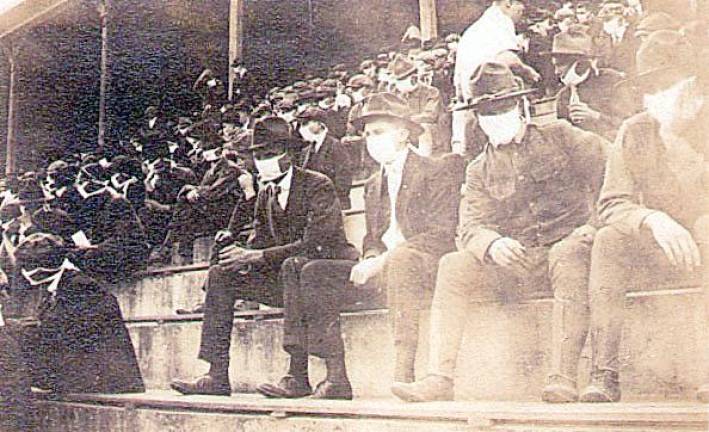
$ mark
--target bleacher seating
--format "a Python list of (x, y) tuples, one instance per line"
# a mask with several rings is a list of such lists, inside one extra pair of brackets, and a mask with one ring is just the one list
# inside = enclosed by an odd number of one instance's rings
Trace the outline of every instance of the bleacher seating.
[[(652, 287), (628, 295), (629, 318), (624, 329), (625, 341), (621, 355), (624, 403), (600, 406), (584, 405), (549, 406), (537, 402), (549, 367), (552, 299), (546, 298), (523, 299), (513, 304), (480, 303), (476, 307), (467, 326), (456, 379), (456, 402), (407, 405), (391, 398), (389, 388), (393, 373), (393, 350), (387, 309), (350, 311), (342, 315), (348, 367), (356, 401), (268, 400), (256, 395), (234, 395), (230, 398), (180, 396), (169, 390), (169, 381), (176, 377), (195, 376), (205, 371), (207, 365), (196, 359), (202, 319), (201, 314), (175, 315), (177, 308), (190, 308), (202, 300), (210, 239), (203, 239), (195, 246), (195, 265), (154, 269), (113, 288), (126, 319), (149, 392), (137, 395), (75, 395), (41, 399), (38, 405), (42, 431), (211, 431), (251, 430), (286, 431), (493, 431), (704, 431), (709, 429), (709, 413), (705, 407), (691, 402), (696, 385), (704, 380), (704, 368), (698, 364), (700, 343), (706, 330), (698, 287)], [(232, 349), (232, 387), (239, 392), (251, 392), (256, 384), (277, 380), (286, 370), (287, 357), (281, 348), (282, 334), (281, 309), (236, 312)], [(344, 213), (347, 236), (359, 248), (364, 234), (363, 182), (358, 182), (352, 190), (352, 208)], [(427, 353), (427, 325), (424, 319), (417, 370), (425, 372)], [(311, 359), (311, 382), (317, 382), (324, 375), (324, 365), (320, 359)], [(588, 346), (582, 357), (580, 386), (584, 384), (588, 375), (590, 354)], [(553, 115), (547, 103), (536, 106), (537, 121), (546, 121)]]

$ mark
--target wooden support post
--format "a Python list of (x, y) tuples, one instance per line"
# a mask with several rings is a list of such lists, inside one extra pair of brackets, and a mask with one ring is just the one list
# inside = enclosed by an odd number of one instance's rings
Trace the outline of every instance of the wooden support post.
[(423, 42), (438, 37), (436, 0), (419, 0), (420, 20), (420, 28)]
[(8, 180), (13, 179), (16, 175), (16, 145), (15, 138), (16, 84), (16, 77), (17, 73), (16, 68), (16, 51), (13, 45), (4, 48), (6, 57), (9, 64), (8, 89), (7, 116), (6, 151), (6, 156), (5, 173)]
[(98, 10), (100, 19), (101, 35), (100, 81), (99, 109), (98, 132), (98, 149), (105, 149), (105, 138), (107, 126), (106, 103), (109, 78), (108, 55), (108, 18), (109, 0), (99, 0)]
[(233, 100), (235, 75), (232, 65), (242, 57), (243, 42), (242, 40), (243, 32), (243, 26), (244, 0), (230, 0), (229, 27), (229, 51), (228, 96), (229, 100)]

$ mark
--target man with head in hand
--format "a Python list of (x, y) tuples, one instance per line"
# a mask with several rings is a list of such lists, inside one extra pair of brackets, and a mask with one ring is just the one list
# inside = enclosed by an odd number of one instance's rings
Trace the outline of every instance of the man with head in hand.
[[(525, 120), (522, 99), (528, 92), (505, 64), (485, 63), (471, 81), (472, 104), (480, 126), (488, 141), (484, 150), (468, 167), (460, 210), (458, 230), (458, 251), (444, 256), (440, 261), (431, 314), (429, 376), (412, 384), (396, 384), (392, 391), (400, 398), (411, 402), (453, 399), (455, 365), (465, 325), (474, 302), (504, 300), (533, 296), (550, 285), (555, 296), (554, 329), (553, 370), (543, 397), (550, 401), (576, 398), (574, 377), (580, 352), (588, 329), (587, 278), (593, 229), (585, 226), (591, 216), (591, 202), (602, 181), (604, 139), (575, 127), (563, 120), (540, 127)], [(475, 343), (485, 343), (483, 338)]]
[(190, 381), (173, 380), (172, 388), (184, 394), (229, 395), (231, 391), (229, 380), (229, 352), (233, 322), (233, 306), (236, 299), (249, 300), (276, 307), (284, 306), (284, 289), (279, 280), (282, 271), (294, 265), (288, 264), (289, 258), (300, 257), (311, 259), (334, 259), (351, 257), (351, 248), (345, 238), (340, 206), (332, 182), (324, 175), (295, 167), (291, 156), (301, 141), (294, 139), (290, 126), (282, 118), (266, 117), (255, 125), (250, 149), (258, 176), (258, 190), (255, 207), (254, 232), (246, 244), (231, 244), (220, 248), (216, 263), (209, 269), (199, 358), (209, 363), (209, 373)]
[[(620, 400), (619, 370), (620, 366), (619, 349), (623, 324), (626, 291), (650, 286), (683, 286), (701, 284), (707, 291), (707, 260), (709, 256), (709, 166), (707, 162), (709, 135), (709, 103), (706, 78), (694, 64), (693, 48), (680, 33), (668, 29), (649, 34), (637, 53), (637, 75), (629, 81), (643, 96), (645, 111), (626, 120), (621, 127), (615, 144), (609, 153), (606, 175), (598, 205), (600, 220), (605, 226), (598, 231), (593, 249), (590, 278), (593, 354), (591, 382), (580, 398), (586, 402), (614, 402)], [(709, 401), (709, 384), (699, 388), (698, 397), (705, 402)], [(707, 369), (699, 367), (701, 375)]]

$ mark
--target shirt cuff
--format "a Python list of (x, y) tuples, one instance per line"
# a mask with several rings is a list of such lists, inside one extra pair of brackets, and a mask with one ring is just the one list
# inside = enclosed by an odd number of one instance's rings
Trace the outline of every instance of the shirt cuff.
[(637, 209), (629, 212), (624, 218), (622, 223), (625, 227), (627, 229), (627, 233), (633, 235), (639, 235), (644, 223), (645, 219), (650, 215), (658, 212), (657, 210), (649, 209)]

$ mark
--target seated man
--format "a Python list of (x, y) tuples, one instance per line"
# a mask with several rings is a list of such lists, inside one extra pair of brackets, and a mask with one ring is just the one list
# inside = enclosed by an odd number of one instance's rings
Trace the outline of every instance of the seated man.
[(267, 117), (255, 125), (250, 148), (259, 177), (259, 187), (255, 208), (254, 232), (246, 245), (233, 244), (220, 250), (217, 263), (209, 269), (199, 358), (209, 363), (210, 367), (207, 374), (191, 381), (173, 380), (172, 388), (184, 394), (230, 395), (229, 379), (229, 352), (233, 322), (233, 305), (237, 298), (279, 307), (284, 306), (284, 288), (278, 279), (284, 277), (285, 261), (292, 256), (310, 259), (351, 259), (351, 248), (345, 237), (341, 211), (332, 182), (324, 175), (295, 167), (292, 162), (292, 154), (301, 141), (293, 138), (289, 125), (281, 118)]
[(554, 37), (551, 53), (555, 73), (564, 86), (557, 94), (557, 114), (559, 118), (566, 119), (576, 126), (602, 136), (609, 140), (614, 140), (618, 128), (623, 118), (616, 111), (614, 85), (623, 78), (621, 73), (607, 68), (598, 68), (595, 63), (599, 60), (593, 56), (593, 42), (585, 27), (580, 25), (573, 25), (567, 31), (559, 33)]
[[(362, 261), (312, 261), (303, 267), (291, 262), (292, 271), (285, 265), (283, 275), (286, 308), (284, 348), (291, 354), (291, 367), (288, 374), (276, 386), (265, 384), (259, 387), (260, 392), (271, 397), (301, 397), (309, 394), (306, 348), (311, 354), (325, 357), (328, 365), (328, 379), (337, 382), (333, 372), (344, 369), (344, 349), (339, 326), (339, 314), (342, 306), (354, 303), (355, 299), (369, 296), (376, 302), (376, 287), (387, 289), (393, 315), (396, 355), (395, 382), (411, 382), (414, 378), (414, 364), (418, 342), (419, 311), (429, 304), (438, 260), (442, 254), (454, 249), (454, 232), (458, 193), (462, 176), (451, 175), (455, 160), (446, 164), (422, 157), (409, 150), (409, 140), (422, 132), (421, 126), (412, 121), (404, 100), (391, 93), (373, 95), (365, 104), (356, 123), (358, 127), (363, 127), (369, 153), (383, 168), (369, 180), (365, 199), (367, 211), (367, 234), (364, 240), (364, 252)], [(348, 380), (345, 386), (347, 398), (352, 398)], [(329, 367), (336, 359), (341, 359), (340, 367)], [(340, 377), (346, 379), (344, 372)]]
[[(605, 181), (599, 198), (599, 217), (605, 226), (599, 230), (593, 247), (590, 283), (593, 352), (591, 382), (580, 398), (586, 402), (612, 402), (620, 400), (619, 371), (620, 366), (619, 349), (624, 318), (626, 291), (647, 286), (685, 285), (693, 279), (707, 290), (707, 263), (709, 256), (709, 220), (707, 146), (709, 134), (709, 95), (697, 72), (690, 67), (693, 62), (691, 47), (678, 32), (664, 30), (653, 33), (645, 40), (637, 54), (638, 78), (634, 79), (644, 96), (645, 111), (630, 118), (621, 127), (616, 144), (609, 155)], [(709, 386), (705, 385), (699, 390), (698, 397), (705, 402), (709, 401)], [(704, 371), (707, 359), (697, 359), (698, 367)]]
[(326, 120), (327, 113), (319, 108), (310, 106), (297, 114), (297, 119), (299, 123), (299, 133), (307, 145), (303, 152), (299, 164), (301, 168), (319, 172), (325, 175), (333, 181), (340, 202), (343, 209), (350, 209), (350, 191), (352, 183), (353, 167), (347, 149), (339, 140), (330, 135)]
[[(555, 309), (561, 309), (563, 318), (553, 323), (555, 352), (549, 384), (574, 389), (577, 363), (588, 330), (587, 279), (593, 231), (584, 227), (591, 215), (591, 191), (597, 191), (602, 180), (604, 140), (596, 135), (573, 127), (564, 120), (540, 126), (524, 123), (520, 98), (528, 93), (506, 65), (486, 62), (471, 83), (477, 119), (488, 140), (485, 150), (468, 167), (460, 213), (458, 251), (443, 257), (440, 261), (431, 315), (429, 376), (412, 384), (396, 384), (392, 391), (405, 401), (449, 400), (453, 398), (453, 380), (459, 347), (472, 302), (508, 300), (533, 295), (551, 286), (555, 296)], [(556, 399), (556, 394), (548, 396), (544, 399)]]
[(113, 393), (144, 392), (144, 386), (131, 341), (116, 299), (106, 290), (68, 260), (68, 252), (59, 236), (35, 232), (23, 240), (14, 253), (16, 262), (12, 286), (2, 288), (0, 323), (0, 374), (3, 378), (0, 382), (0, 428), (6, 430), (4, 421), (9, 420), (21, 431), (32, 430), (21, 426), (32, 409), (27, 406), (31, 403), (30, 386), (48, 389), (60, 394), (73, 393)]

